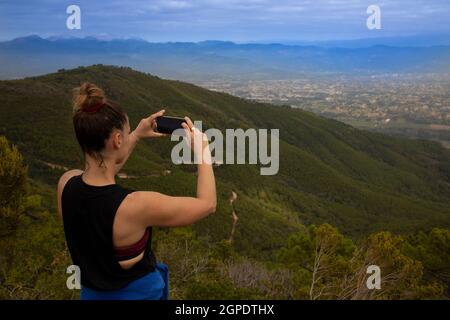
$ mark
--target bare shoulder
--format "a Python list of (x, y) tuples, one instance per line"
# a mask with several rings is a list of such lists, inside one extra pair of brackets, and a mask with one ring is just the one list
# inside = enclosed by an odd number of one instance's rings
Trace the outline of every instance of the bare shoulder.
[(158, 204), (160, 197), (159, 198), (160, 193), (151, 191), (135, 191), (128, 194), (123, 201), (119, 209), (122, 215), (140, 224), (145, 222), (147, 214), (153, 210)]
[(66, 171), (60, 178), (58, 184), (58, 191), (62, 191), (62, 190), (69, 179), (73, 177), (74, 176), (82, 174), (85, 171), (83, 171), (79, 169), (71, 169), (73, 170)]
[(67, 171), (66, 171), (60, 178), (57, 185), (57, 196), (58, 212), (61, 217), (62, 215), (61, 200), (62, 192), (68, 180), (74, 176), (82, 174), (85, 171), (83, 171), (79, 169), (75, 169)]
[(144, 208), (148, 208), (149, 203), (157, 201), (159, 193), (150, 191), (135, 191), (133, 192), (128, 194), (124, 200), (123, 201), (124, 205), (127, 207), (128, 211), (137, 213), (141, 212)]

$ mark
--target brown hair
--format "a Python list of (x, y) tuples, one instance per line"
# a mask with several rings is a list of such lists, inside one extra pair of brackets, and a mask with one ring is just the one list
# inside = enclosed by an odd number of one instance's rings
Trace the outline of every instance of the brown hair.
[(127, 121), (127, 116), (119, 106), (115, 106), (108, 102), (102, 89), (91, 83), (84, 83), (79, 87), (74, 89), (73, 104), (73, 123), (76, 136), (79, 143), (83, 151), (95, 158), (100, 160), (100, 167), (103, 163), (103, 159), (101, 152), (105, 147), (105, 142), (110, 136), (114, 128), (122, 131)]

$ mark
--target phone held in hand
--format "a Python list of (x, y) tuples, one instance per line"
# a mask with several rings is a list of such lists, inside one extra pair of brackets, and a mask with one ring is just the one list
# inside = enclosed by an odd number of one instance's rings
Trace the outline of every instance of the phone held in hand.
[(155, 119), (157, 128), (156, 127), (157, 132), (168, 134), (172, 134), (176, 129), (183, 129), (182, 124), (184, 122), (186, 122), (184, 118), (179, 117), (167, 116), (160, 116)]

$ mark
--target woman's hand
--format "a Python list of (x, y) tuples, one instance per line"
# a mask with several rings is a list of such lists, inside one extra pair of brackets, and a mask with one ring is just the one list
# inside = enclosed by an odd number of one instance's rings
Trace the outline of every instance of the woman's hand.
[(199, 163), (204, 163), (211, 164), (211, 154), (209, 148), (209, 143), (208, 138), (205, 133), (200, 130), (194, 126), (190, 118), (185, 116), (185, 121), (182, 125), (183, 129), (184, 128), (188, 143), (196, 156)]
[(163, 115), (165, 111), (164, 109), (158, 112), (153, 114), (148, 117), (141, 120), (137, 127), (133, 132), (133, 133), (138, 139), (145, 138), (151, 138), (156, 137), (167, 136), (167, 134), (160, 133), (156, 131), (156, 118)]

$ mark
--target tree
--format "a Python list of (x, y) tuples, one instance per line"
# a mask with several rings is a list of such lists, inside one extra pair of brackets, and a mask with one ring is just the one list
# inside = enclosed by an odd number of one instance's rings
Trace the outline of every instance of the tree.
[[(422, 277), (423, 268), (420, 262), (405, 255), (402, 251), (404, 240), (401, 236), (395, 236), (388, 232), (381, 232), (370, 235), (366, 241), (356, 250), (350, 262), (351, 268), (349, 274), (345, 276), (342, 282), (341, 290), (337, 297), (339, 299), (353, 299), (357, 300), (374, 299), (401, 299), (438, 298), (441, 294), (442, 288), (434, 284), (422, 284)], [(366, 283), (367, 275), (367, 268), (371, 265), (375, 265), (379, 267), (381, 271), (381, 290), (369, 289)]]
[(17, 227), (19, 216), (23, 211), (23, 207), (26, 200), (25, 196), (27, 188), (27, 168), (23, 163), (23, 158), (15, 146), (10, 147), (6, 137), (0, 135), (0, 236), (5, 236), (13, 232)]
[[(393, 235), (388, 232), (380, 232), (371, 235), (356, 248), (350, 240), (339, 233), (337, 229), (327, 224), (309, 227), (307, 231), (295, 234), (289, 238), (286, 246), (279, 251), (278, 258), (297, 274), (296, 286), (299, 287), (297, 297), (313, 299), (353, 299), (357, 300), (374, 299), (436, 299), (444, 297), (442, 284), (432, 281), (424, 281), (422, 263), (416, 259), (421, 258), (445, 280), (448, 274), (448, 255), (443, 254), (442, 250), (449, 252), (448, 232), (444, 230), (436, 230), (426, 238), (423, 234), (409, 241), (414, 244), (404, 247), (407, 243), (403, 237)], [(381, 271), (380, 277), (381, 289), (369, 288), (367, 282), (369, 276), (367, 268), (372, 265), (378, 266)], [(426, 253), (424, 249), (432, 245), (436, 248)], [(415, 259), (405, 254), (405, 250), (418, 257)], [(422, 249), (418, 244), (422, 243)]]
[(278, 256), (280, 260), (292, 266), (296, 266), (302, 268), (308, 272), (310, 276), (310, 280), (308, 296), (311, 300), (320, 299), (332, 296), (339, 286), (342, 276), (348, 272), (348, 263), (355, 248), (351, 240), (347, 239), (335, 228), (328, 224), (323, 224), (317, 227), (313, 225), (309, 227), (306, 233), (299, 233), (292, 236), (288, 239), (288, 243), (286, 247), (281, 249)]
[(422, 232), (406, 237), (403, 250), (405, 254), (412, 258), (422, 262), (424, 269), (424, 280), (430, 282), (435, 281), (441, 284), (445, 288), (447, 297), (450, 297), (450, 230), (437, 228), (433, 228), (428, 234)]
[(11, 147), (5, 137), (0, 136), (0, 299), (44, 299), (55, 298), (59, 299), (76, 297), (78, 293), (65, 288), (66, 267), (70, 264), (70, 259), (66, 249), (61, 220), (43, 209), (40, 195), (30, 194), (27, 181), (27, 168), (23, 163), (23, 158), (15, 146)]

